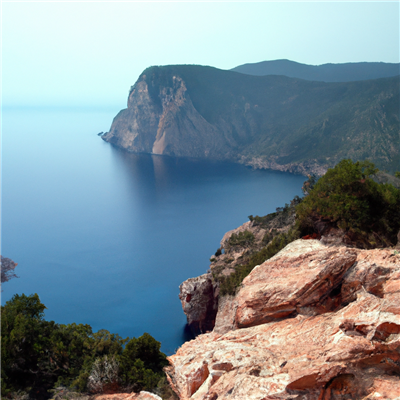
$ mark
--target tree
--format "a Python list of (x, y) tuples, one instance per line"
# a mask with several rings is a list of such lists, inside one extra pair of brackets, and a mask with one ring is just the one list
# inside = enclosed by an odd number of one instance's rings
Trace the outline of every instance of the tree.
[(8, 281), (13, 278), (17, 278), (18, 277), (14, 272), (15, 267), (19, 265), (10, 259), (2, 256), (1, 257), (1, 283), (7, 282)]
[(147, 333), (136, 339), (123, 338), (104, 329), (94, 333), (88, 324), (57, 324), (53, 321), (45, 321), (44, 316), (45, 306), (36, 295), (16, 295), (1, 308), (1, 385), (2, 397), (16, 391), (26, 391), (30, 398), (44, 397), (48, 396), (47, 390), (60, 386), (66, 386), (82, 391), (100, 392), (110, 390), (117, 390), (120, 385), (138, 390), (155, 388), (162, 377), (162, 368), (167, 365), (166, 356), (160, 350), (161, 344)]

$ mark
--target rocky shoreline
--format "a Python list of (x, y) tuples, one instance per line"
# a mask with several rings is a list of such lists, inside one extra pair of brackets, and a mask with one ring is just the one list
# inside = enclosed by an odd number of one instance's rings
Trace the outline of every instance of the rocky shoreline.
[(255, 169), (269, 169), (279, 171), (286, 172), (303, 175), (305, 176), (312, 175), (319, 177), (324, 175), (330, 166), (331, 165), (325, 164), (321, 164), (316, 160), (308, 160), (304, 162), (299, 163), (279, 164), (273, 159), (267, 159), (260, 157), (248, 157), (242, 156), (239, 161), (240, 163)]

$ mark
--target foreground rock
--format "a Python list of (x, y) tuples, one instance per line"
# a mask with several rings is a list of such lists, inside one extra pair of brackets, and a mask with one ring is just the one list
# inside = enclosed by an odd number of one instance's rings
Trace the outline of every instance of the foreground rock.
[(400, 257), (393, 249), (359, 250), (342, 247), (330, 248), (314, 240), (299, 240), (292, 243), (274, 257), (253, 270), (243, 282), (243, 286), (235, 298), (224, 299), (224, 316), (217, 315), (216, 327), (213, 332), (202, 335), (182, 346), (175, 355), (169, 357), (170, 365), (167, 370), (170, 383), (181, 399), (211, 400), (222, 399), (300, 399), (304, 400), (353, 399), (400, 399)]

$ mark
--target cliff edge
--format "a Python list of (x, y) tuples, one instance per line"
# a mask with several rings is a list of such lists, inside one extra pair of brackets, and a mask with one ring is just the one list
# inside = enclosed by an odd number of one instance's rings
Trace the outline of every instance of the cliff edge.
[(220, 303), (214, 330), (186, 343), (169, 359), (170, 365), (167, 369), (168, 380), (180, 399), (212, 400), (221, 399), (300, 399), (304, 400), (363, 399), (399, 399), (400, 392), (400, 256), (397, 250), (389, 249), (360, 250), (340, 245), (326, 245), (317, 240), (300, 239), (291, 243), (273, 257), (255, 268), (245, 279), (237, 295), (224, 298)]

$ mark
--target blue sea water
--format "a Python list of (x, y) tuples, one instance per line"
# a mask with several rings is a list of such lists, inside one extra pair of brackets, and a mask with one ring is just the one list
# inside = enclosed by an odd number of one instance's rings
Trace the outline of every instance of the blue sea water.
[(37, 293), (47, 308), (45, 318), (60, 323), (89, 323), (94, 330), (106, 329), (123, 337), (138, 337), (146, 331), (162, 343), (162, 351), (172, 354), (185, 340), (184, 329), (186, 321), (178, 296), (180, 283), (188, 278), (205, 273), (209, 266), (209, 258), (217, 249), (223, 234), (247, 221), (247, 215), (264, 215), (287, 203), (296, 195), (300, 195), (304, 177), (281, 172), (253, 170), (238, 164), (125, 153), (100, 139), (96, 133), (108, 130), (117, 110), (3, 108), (2, 135), (2, 228), (1, 253), (18, 263), (16, 270), (19, 277), (3, 285), (2, 305), (16, 293)]

